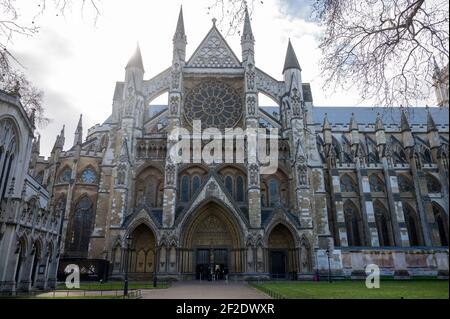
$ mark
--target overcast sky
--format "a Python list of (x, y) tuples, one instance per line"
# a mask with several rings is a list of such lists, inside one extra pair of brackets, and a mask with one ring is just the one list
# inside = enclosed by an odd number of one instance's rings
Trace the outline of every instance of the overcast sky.
[[(15, 37), (12, 49), (26, 69), (24, 70), (35, 84), (45, 92), (46, 115), (53, 120), (46, 128), (38, 131), (42, 135), (41, 154), (48, 157), (56, 137), (64, 124), (66, 125), (66, 149), (72, 147), (73, 135), (80, 114), (83, 114), (84, 137), (88, 128), (98, 123), (102, 123), (111, 113), (112, 98), (116, 81), (123, 81), (125, 65), (135, 49), (137, 40), (140, 44), (146, 72), (145, 79), (149, 79), (170, 66), (172, 58), (172, 40), (175, 29), (180, 6), (183, 5), (185, 26), (188, 39), (187, 56), (191, 55), (212, 26), (212, 16), (207, 9), (212, 0), (112, 0), (102, 0), (102, 14), (95, 25), (87, 12), (84, 17), (76, 7), (63, 18), (50, 10), (35, 21), (41, 28), (40, 33), (32, 37)], [(320, 52), (318, 48), (319, 27), (309, 20), (308, 0), (264, 0), (263, 5), (257, 0), (252, 18), (252, 25), (256, 40), (256, 60), (257, 66), (277, 79), (282, 80), (282, 70), (288, 39), (291, 39), (303, 70), (303, 82), (311, 82), (314, 101), (316, 106), (345, 106), (370, 105), (369, 101), (362, 104), (356, 92), (323, 92), (319, 69)], [(241, 57), (240, 38), (237, 34), (226, 39), (238, 57)]]

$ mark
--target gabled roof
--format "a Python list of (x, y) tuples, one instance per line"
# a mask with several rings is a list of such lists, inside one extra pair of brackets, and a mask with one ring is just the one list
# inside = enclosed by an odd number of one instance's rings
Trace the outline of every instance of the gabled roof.
[(224, 38), (219, 31), (214, 22), (214, 25), (189, 60), (187, 64), (188, 67), (205, 68), (241, 68), (241, 63)]

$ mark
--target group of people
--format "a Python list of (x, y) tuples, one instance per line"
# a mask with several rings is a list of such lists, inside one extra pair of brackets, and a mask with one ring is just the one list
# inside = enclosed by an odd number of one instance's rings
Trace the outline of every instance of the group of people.
[(228, 281), (228, 268), (224, 266), (217, 264), (215, 265), (208, 265), (205, 269), (204, 265), (200, 265), (199, 272), (200, 276), (199, 280), (204, 280), (213, 281), (224, 280)]

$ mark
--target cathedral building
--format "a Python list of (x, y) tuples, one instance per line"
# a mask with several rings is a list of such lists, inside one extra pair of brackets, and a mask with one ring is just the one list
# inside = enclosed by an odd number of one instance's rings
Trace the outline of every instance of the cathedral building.
[(28, 116), (20, 102), (20, 96), (0, 91), (0, 294), (7, 294), (35, 289), (49, 289), (55, 287), (59, 256), (60, 228), (62, 215), (55, 215), (55, 211), (49, 208), (50, 196), (48, 192), (35, 177), (36, 173), (32, 165), (28, 171), (29, 163), (36, 159), (39, 152), (39, 139), (33, 142), (35, 129), (34, 114)]
[[(108, 262), (110, 278), (122, 278), (127, 269), (131, 278), (149, 280), (154, 277), (179, 280), (205, 279), (214, 271), (238, 280), (265, 279), (311, 280), (316, 274), (326, 274), (330, 268), (334, 276), (361, 278), (368, 264), (377, 264), (384, 275), (406, 278), (417, 275), (448, 277), (448, 224), (449, 202), (448, 187), (449, 135), (448, 108), (413, 108), (409, 109), (353, 107), (314, 107), (311, 85), (302, 81), (302, 70), (292, 44), (288, 42), (281, 82), (265, 73), (255, 60), (255, 37), (247, 13), (241, 38), (242, 52), (240, 59), (231, 49), (213, 21), (213, 25), (191, 57), (186, 56), (187, 37), (181, 10), (173, 39), (173, 63), (154, 78), (146, 80), (142, 57), (139, 47), (126, 65), (124, 80), (116, 84), (110, 117), (102, 124), (89, 129), (84, 140), (81, 117), (70, 149), (64, 149), (66, 131), (62, 130), (48, 159), (39, 156), (37, 147), (33, 148), (30, 172), (34, 180), (43, 185), (48, 193), (51, 216), (62, 216), (60, 260), (104, 260)], [(197, 156), (199, 148), (210, 150), (209, 140), (195, 129), (199, 119), (202, 129), (215, 128), (226, 135), (227, 129), (258, 130), (276, 133), (277, 168), (268, 175), (262, 162), (250, 160), (255, 154), (247, 136), (242, 147), (237, 141), (224, 145), (223, 150), (243, 154), (243, 160), (232, 163), (218, 161), (208, 162)], [(192, 133), (191, 162), (176, 162), (170, 153), (180, 138), (170, 133), (175, 131)], [(155, 106), (150, 102), (168, 92), (167, 105)], [(260, 105), (261, 94), (273, 100), (276, 107)]]

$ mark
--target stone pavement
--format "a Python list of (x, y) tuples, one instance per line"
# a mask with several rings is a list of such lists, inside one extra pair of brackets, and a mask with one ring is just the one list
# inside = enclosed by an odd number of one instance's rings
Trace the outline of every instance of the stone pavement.
[(146, 290), (142, 290), (142, 298), (145, 299), (269, 299), (271, 298), (245, 283), (241, 283), (211, 282), (207, 282), (192, 281), (188, 282), (174, 282), (170, 288), (166, 289)]

